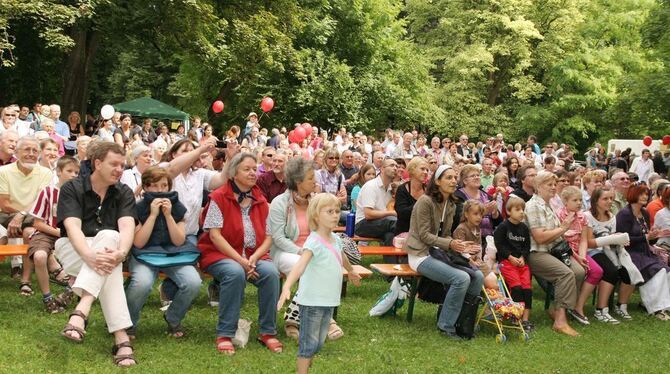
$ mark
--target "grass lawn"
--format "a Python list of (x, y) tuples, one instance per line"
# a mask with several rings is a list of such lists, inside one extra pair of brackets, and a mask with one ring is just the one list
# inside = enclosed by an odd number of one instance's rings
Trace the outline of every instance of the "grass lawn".
[[(376, 300), (388, 287), (379, 276), (372, 276), (359, 288), (350, 286), (339, 312), (338, 322), (345, 332), (343, 339), (327, 343), (314, 362), (313, 371), (324, 373), (354, 373), (534, 372), (543, 373), (643, 372), (650, 373), (667, 371), (666, 355), (670, 347), (670, 324), (647, 316), (637, 308), (637, 295), (629, 309), (635, 320), (616, 326), (595, 323), (586, 327), (572, 325), (583, 334), (577, 338), (560, 336), (550, 330), (550, 320), (542, 310), (544, 293), (536, 292), (534, 320), (537, 329), (529, 343), (519, 341), (517, 332), (509, 332), (510, 340), (504, 345), (496, 344), (494, 328), (488, 325), (483, 326), (476, 339), (466, 342), (453, 342), (441, 336), (436, 330), (435, 321), (436, 306), (418, 301), (412, 324), (405, 322), (406, 305), (397, 317), (373, 318), (366, 315)], [(112, 338), (107, 332), (98, 303), (92, 311), (85, 344), (74, 344), (62, 338), (58, 333), (66, 322), (67, 314), (49, 315), (44, 312), (40, 296), (25, 298), (18, 295), (18, 282), (9, 278), (9, 266), (7, 261), (0, 265), (0, 347), (0, 373), (89, 373), (119, 372), (111, 363)], [(188, 336), (179, 341), (166, 337), (164, 323), (160, 313), (157, 290), (152, 294), (144, 309), (135, 346), (139, 365), (128, 372), (159, 373), (192, 372), (285, 373), (294, 372), (297, 344), (283, 337), (283, 322), (279, 322), (280, 337), (285, 345), (283, 354), (272, 354), (254, 340), (232, 357), (226, 357), (217, 352), (214, 345), (217, 310), (206, 305), (206, 293), (204, 288), (184, 322)], [(241, 317), (256, 321), (257, 315), (255, 286), (249, 285)], [(255, 321), (251, 333), (253, 339), (258, 327)]]

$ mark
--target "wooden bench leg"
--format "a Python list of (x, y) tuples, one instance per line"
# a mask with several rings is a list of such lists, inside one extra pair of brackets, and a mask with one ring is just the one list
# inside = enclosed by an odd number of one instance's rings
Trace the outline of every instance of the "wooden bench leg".
[(347, 292), (347, 286), (348, 282), (344, 280), (342, 282), (341, 294), (341, 298), (347, 297), (346, 296)]

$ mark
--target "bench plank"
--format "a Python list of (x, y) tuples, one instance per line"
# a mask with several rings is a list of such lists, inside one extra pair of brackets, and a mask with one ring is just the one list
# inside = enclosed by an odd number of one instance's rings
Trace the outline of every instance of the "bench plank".
[(391, 246), (360, 246), (359, 251), (362, 256), (379, 255), (402, 256), (407, 256), (407, 252), (401, 249)]
[(11, 245), (0, 245), (0, 257), (9, 256), (20, 256), (28, 254), (28, 244), (13, 244)]

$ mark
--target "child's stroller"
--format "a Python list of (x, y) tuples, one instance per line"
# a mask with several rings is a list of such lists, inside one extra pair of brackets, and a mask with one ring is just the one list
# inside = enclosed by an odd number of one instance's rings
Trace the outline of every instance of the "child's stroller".
[(496, 343), (504, 343), (508, 340), (504, 332), (505, 329), (519, 330), (521, 341), (528, 341), (531, 337), (524, 329), (521, 320), (524, 309), (523, 303), (514, 302), (511, 298), (504, 280), (499, 272), (496, 274), (498, 283), (499, 290), (483, 288), (486, 299), (486, 305), (482, 308), (477, 321), (478, 329), (481, 321), (496, 326), (499, 332), (496, 336)]

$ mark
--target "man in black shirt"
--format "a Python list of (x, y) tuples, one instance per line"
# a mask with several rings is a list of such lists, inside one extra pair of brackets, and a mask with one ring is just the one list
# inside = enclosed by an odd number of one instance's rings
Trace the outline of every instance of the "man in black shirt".
[(119, 181), (125, 165), (125, 152), (118, 144), (111, 142), (99, 142), (88, 148), (88, 154), (93, 172), (90, 176), (79, 177), (64, 184), (60, 192), (57, 210), (57, 221), (62, 237), (55, 244), (55, 253), (68, 274), (77, 277), (72, 287), (81, 299), (60, 335), (79, 343), (84, 339), (86, 323), (92, 304), (96, 298), (100, 299), (101, 306), (109, 332), (113, 333), (115, 340), (114, 363), (119, 366), (130, 366), (136, 364), (126, 329), (132, 326), (123, 287), (122, 263), (129, 251), (133, 242), (136, 218), (134, 193)]
[(531, 165), (525, 165), (520, 167), (517, 173), (518, 178), (521, 182), (521, 187), (516, 189), (512, 194), (522, 198), (524, 202), (528, 202), (532, 197), (534, 193), (534, 179), (537, 174), (535, 167)]

